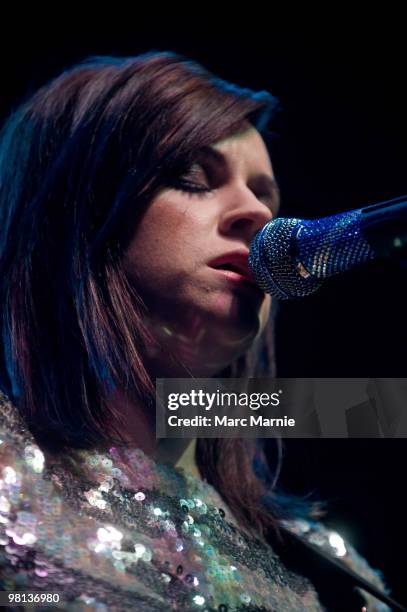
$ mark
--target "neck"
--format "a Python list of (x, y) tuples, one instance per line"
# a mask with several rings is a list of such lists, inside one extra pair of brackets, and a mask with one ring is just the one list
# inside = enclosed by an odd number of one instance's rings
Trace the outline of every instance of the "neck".
[(153, 415), (147, 415), (145, 408), (135, 401), (129, 398), (124, 392), (116, 390), (109, 398), (108, 405), (113, 414), (118, 415), (114, 425), (125, 443), (137, 447), (159, 463), (167, 463), (181, 468), (199, 478), (201, 478), (195, 459), (196, 440), (182, 438), (174, 439), (167, 438), (163, 439), (156, 439)]
[(183, 469), (197, 478), (200, 479), (201, 475), (196, 462), (196, 452), (197, 440), (193, 439), (189, 441), (187, 446), (175, 465), (175, 466)]

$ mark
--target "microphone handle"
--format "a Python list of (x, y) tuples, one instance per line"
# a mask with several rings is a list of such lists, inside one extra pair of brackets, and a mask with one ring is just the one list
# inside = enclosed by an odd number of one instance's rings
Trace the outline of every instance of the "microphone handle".
[(360, 210), (360, 216), (361, 230), (367, 241), (371, 246), (378, 257), (395, 256), (405, 256), (407, 244), (407, 196), (405, 195), (397, 198), (365, 207)]

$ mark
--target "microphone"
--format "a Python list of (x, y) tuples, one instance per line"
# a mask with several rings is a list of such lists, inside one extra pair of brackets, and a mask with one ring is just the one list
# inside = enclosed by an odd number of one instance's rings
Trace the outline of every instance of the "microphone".
[(313, 293), (320, 287), (324, 279), (353, 268), (374, 259), (385, 257), (402, 257), (406, 255), (407, 235), (407, 195), (394, 199), (338, 214), (314, 220), (304, 220), (293, 218), (278, 218), (267, 223), (255, 236), (250, 246), (249, 263), (254, 279), (264, 291), (284, 300), (304, 297)]

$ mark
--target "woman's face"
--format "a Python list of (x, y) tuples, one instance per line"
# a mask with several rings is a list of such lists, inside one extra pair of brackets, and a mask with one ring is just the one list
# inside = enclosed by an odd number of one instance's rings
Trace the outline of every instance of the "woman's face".
[[(185, 375), (185, 370), (180, 369), (167, 357), (171, 351), (193, 376), (209, 377), (219, 372), (247, 350), (266, 325), (270, 309), (270, 296), (265, 294), (253, 283), (244, 279), (250, 242), (257, 231), (275, 216), (278, 203), (278, 194), (271, 164), (264, 142), (257, 130), (248, 124), (246, 129), (201, 151), (195, 164), (176, 183), (162, 190), (154, 197), (138, 225), (127, 251), (125, 259), (126, 268), (149, 310), (149, 328), (162, 345), (163, 351), (154, 351), (149, 357), (156, 376)], [(220, 258), (242, 272), (243, 276), (218, 267)]]

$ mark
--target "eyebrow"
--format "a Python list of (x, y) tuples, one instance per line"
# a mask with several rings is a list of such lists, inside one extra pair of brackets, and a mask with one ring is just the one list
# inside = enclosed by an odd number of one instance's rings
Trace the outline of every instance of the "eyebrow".
[[(277, 213), (280, 206), (280, 190), (277, 182), (274, 177), (264, 173), (254, 175), (250, 182), (258, 184), (266, 187), (272, 197), (273, 203), (273, 212)], [(220, 165), (224, 171), (229, 171), (229, 166), (225, 155), (219, 151), (210, 146), (205, 146), (200, 149), (197, 156), (197, 161), (210, 158), (213, 161)]]

